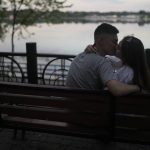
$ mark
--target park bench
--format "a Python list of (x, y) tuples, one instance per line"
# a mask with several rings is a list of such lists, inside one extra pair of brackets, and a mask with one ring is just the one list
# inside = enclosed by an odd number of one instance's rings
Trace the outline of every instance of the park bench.
[(57, 134), (79, 136), (77, 137), (95, 138), (105, 140), (109, 140), (112, 136), (112, 117), (111, 100), (112, 95), (105, 91), (96, 91), (76, 89), (71, 89), (63, 87), (58, 87), (42, 85), (38, 85), (17, 83), (0, 82), (0, 111), (1, 115), (0, 122), (0, 127), (9, 128), (15, 129), (15, 135), (16, 137), (16, 132), (19, 128), (23, 131), (34, 131), (47, 132)]
[(94, 138), (106, 141), (119, 141), (141, 143), (150, 143), (150, 108), (149, 110), (150, 102), (150, 94), (135, 93), (130, 95), (117, 97), (113, 96), (107, 91), (86, 90), (80, 89), (72, 89), (64, 87), (59, 87), (43, 85), (25, 84), (20, 83), (16, 83), (0, 82), (0, 128), (10, 128), (15, 129), (15, 136), (18, 129), (24, 131), (31, 131), (48, 132), (54, 134), (67, 135), (90, 138)]

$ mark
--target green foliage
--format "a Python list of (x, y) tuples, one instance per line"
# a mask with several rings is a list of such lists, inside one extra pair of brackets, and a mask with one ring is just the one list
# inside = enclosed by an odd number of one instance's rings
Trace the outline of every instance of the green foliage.
[[(37, 20), (40, 21), (40, 19), (46, 19), (47, 17), (47, 13), (51, 13), (52, 12), (66, 7), (70, 7), (71, 5), (69, 6), (65, 5), (65, 4), (67, 0), (0, 0), (0, 9), (1, 13), (0, 16), (0, 20), (4, 19), (5, 21), (5, 22), (9, 23), (10, 22), (12, 26), (11, 43), (12, 41), (12, 52), (14, 52), (14, 36), (17, 30), (20, 30), (20, 32), (18, 33), (22, 33), (22, 28), (21, 28), (23, 25), (23, 29), (24, 28), (37, 22)], [(0, 32), (4, 30), (4, 31), (7, 31), (5, 26), (5, 30), (1, 25), (0, 27)], [(19, 34), (21, 35), (23, 34)]]
[(38, 19), (40, 22), (40, 18), (47, 18), (47, 13), (51, 13), (51, 12), (70, 6), (65, 5), (66, 0), (61, 1), (59, 0), (14, 0), (3, 0), (1, 3), (0, 9), (6, 8), (5, 9), (7, 12), (5, 17), (8, 19), (10, 19), (11, 18), (13, 22), (12, 23), (22, 24), (26, 25), (30, 25), (37, 21)]

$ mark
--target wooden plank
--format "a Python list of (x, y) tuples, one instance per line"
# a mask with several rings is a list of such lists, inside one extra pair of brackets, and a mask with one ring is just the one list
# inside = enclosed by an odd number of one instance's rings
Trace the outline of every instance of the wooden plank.
[(108, 127), (94, 128), (84, 127), (73, 124), (59, 122), (49, 121), (37, 120), (33, 120), (16, 117), (6, 117), (5, 121), (1, 123), (2, 126), (10, 128), (14, 128), (27, 130), (32, 131), (38, 131), (42, 132), (58, 134), (64, 135), (68, 134), (66, 135), (80, 136), (88, 138), (99, 138), (101, 137), (102, 139), (107, 138), (110, 136), (109, 131), (107, 128)]
[(34, 96), (36, 92), (36, 95), (45, 96), (55, 95), (59, 96), (72, 97), (83, 97), (83, 94), (89, 96), (89, 100), (90, 99), (94, 96), (96, 96), (98, 98), (97, 96), (99, 95), (104, 96), (110, 96), (108, 91), (99, 91), (93, 90), (77, 89), (73, 89), (65, 87), (50, 86), (44, 85), (24, 84), (26, 83), (14, 83), (0, 82), (0, 87), (1, 91), (7, 92), (10, 93), (14, 93), (19, 94), (19, 93), (32, 95), (33, 94)]
[(124, 127), (129, 128), (145, 130), (150, 130), (150, 116), (140, 115), (136, 115), (132, 114), (128, 115), (124, 114), (117, 114), (116, 117), (116, 127)]
[(84, 99), (80, 99), (76, 97), (72, 98), (61, 97), (53, 96), (52, 96), (47, 97), (43, 96), (27, 95), (3, 93), (1, 94), (0, 95), (1, 101), (2, 103), (19, 104), (40, 106), (51, 107), (62, 108), (77, 109), (84, 112), (85, 111), (99, 113), (104, 112), (108, 112), (110, 108), (109, 101), (107, 98), (104, 103), (100, 98), (98, 102), (97, 100), (96, 102), (92, 100), (90, 101), (85, 101)]
[(62, 110), (61, 109), (49, 108), (43, 108), (20, 106), (16, 106), (14, 105), (10, 106), (3, 104), (0, 105), (1, 113), (3, 114), (7, 114), (10, 116), (22, 117), (26, 118), (39, 119), (55, 121), (65, 122), (69, 123), (82, 125), (87, 126), (91, 126), (95, 127), (98, 126), (102, 126), (109, 125), (109, 118), (108, 114), (99, 114), (97, 115), (89, 112), (85, 113), (78, 111), (79, 110), (74, 111), (66, 109)]
[(128, 114), (129, 116), (129, 114), (142, 115), (150, 116), (149, 101), (148, 103), (144, 102), (146, 103), (142, 102), (144, 103), (141, 102), (141, 104), (135, 104), (137, 103), (133, 104), (116, 104), (116, 113)]
[(142, 94), (127, 95), (127, 96), (116, 97), (116, 105), (122, 105), (120, 104), (125, 105), (135, 105), (136, 104), (137, 105), (146, 104), (150, 105), (150, 93), (144, 94), (140, 93)]

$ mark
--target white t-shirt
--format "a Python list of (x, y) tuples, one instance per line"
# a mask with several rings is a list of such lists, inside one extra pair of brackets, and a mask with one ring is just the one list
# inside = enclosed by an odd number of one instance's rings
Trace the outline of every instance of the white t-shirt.
[(117, 81), (118, 80), (124, 83), (130, 84), (134, 81), (133, 80), (134, 73), (132, 68), (126, 65), (122, 65), (122, 63), (121, 59), (115, 56), (106, 55), (105, 57), (110, 61), (114, 69), (114, 73), (115, 73), (117, 77)]

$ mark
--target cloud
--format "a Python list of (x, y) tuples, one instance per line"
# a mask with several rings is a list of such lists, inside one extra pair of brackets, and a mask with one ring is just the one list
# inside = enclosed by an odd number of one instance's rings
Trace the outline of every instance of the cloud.
[(67, 9), (67, 10), (78, 11), (136, 11), (143, 10), (150, 11), (150, 0), (68, 0), (69, 5), (71, 2), (73, 5), (72, 7)]

